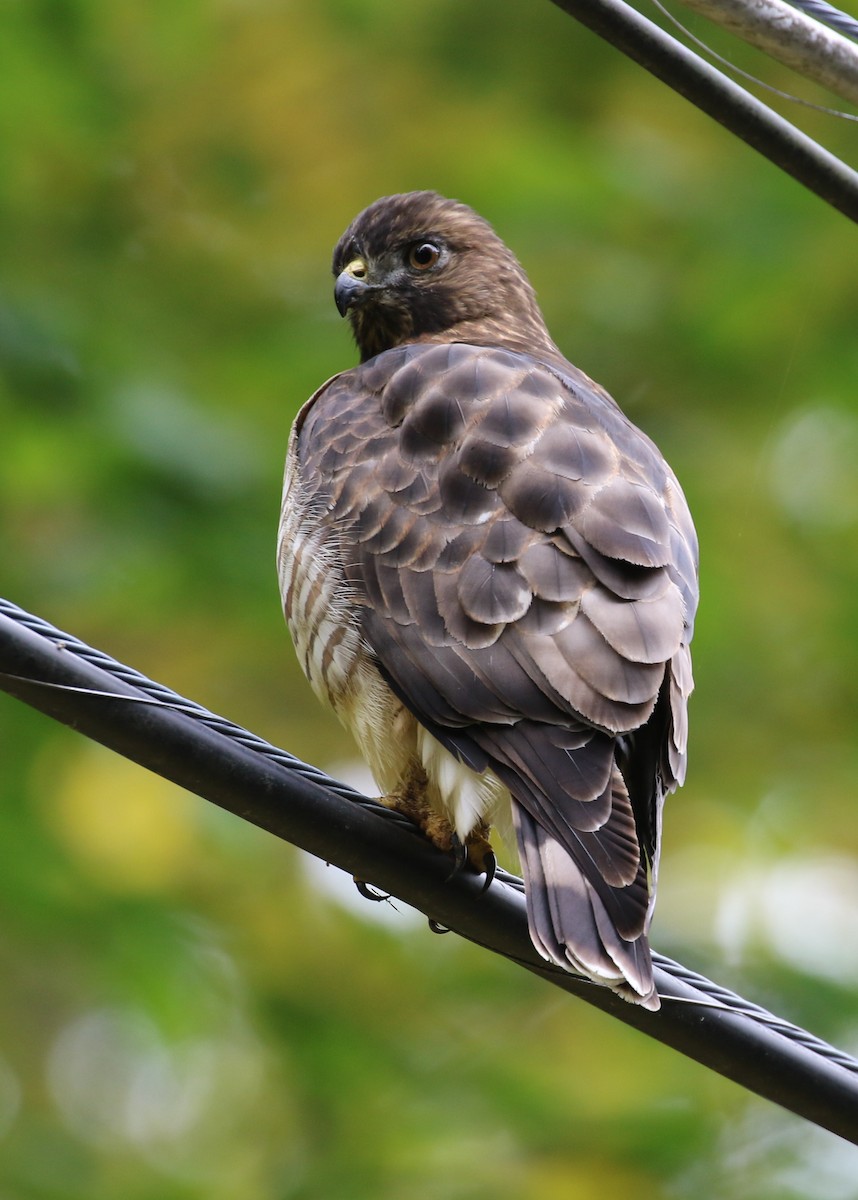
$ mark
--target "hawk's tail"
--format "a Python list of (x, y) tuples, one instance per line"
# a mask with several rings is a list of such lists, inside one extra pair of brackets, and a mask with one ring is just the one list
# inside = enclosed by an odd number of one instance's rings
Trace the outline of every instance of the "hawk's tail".
[(661, 1006), (654, 982), (650, 951), (645, 930), (629, 941), (620, 934), (603, 900), (567, 848), (535, 821), (523, 807), (514, 801), (513, 808), (518, 846), (525, 880), (529, 930), (534, 945), (547, 960), (610, 988), (624, 999), (656, 1011)]

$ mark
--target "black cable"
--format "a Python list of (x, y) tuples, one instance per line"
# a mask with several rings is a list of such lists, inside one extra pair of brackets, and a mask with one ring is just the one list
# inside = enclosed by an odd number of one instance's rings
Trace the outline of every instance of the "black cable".
[(793, 7), (848, 38), (858, 41), (858, 19), (837, 9), (821, 0), (785, 0)]
[(655, 954), (656, 983), (664, 1004), (657, 1014), (623, 1002), (611, 992), (545, 963), (536, 953), (528, 935), (521, 880), (502, 872), (484, 895), (480, 878), (461, 872), (451, 880), (449, 860), (418, 835), (411, 823), (236, 725), (187, 700), (5, 600), (0, 600), (0, 688), (167, 778), (421, 910), (435, 926), (452, 929), (767, 1098), (858, 1144), (858, 1061), (665, 957)]
[(621, 0), (552, 0), (555, 4), (648, 70), (802, 184), (851, 219), (858, 222), (858, 173), (815, 142), (704, 60)]

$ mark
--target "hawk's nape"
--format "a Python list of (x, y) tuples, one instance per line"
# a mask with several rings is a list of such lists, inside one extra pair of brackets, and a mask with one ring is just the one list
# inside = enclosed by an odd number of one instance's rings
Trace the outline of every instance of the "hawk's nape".
[(342, 236), (334, 255), (337, 305), (351, 320), (362, 364), (331, 379), (305, 404), (294, 426), (288, 452), (278, 558), (285, 611), (301, 664), (315, 690), (353, 732), (389, 802), (414, 817), (439, 847), (467, 846), (473, 863), (485, 862), (490, 826), (515, 834), (525, 878), (531, 938), (541, 955), (649, 1008), (658, 1008), (647, 938), (655, 892), (663, 799), (684, 779), (691, 670), (689, 645), (697, 599), (697, 548), (693, 525), (677, 480), (652, 442), (630, 423), (607, 393), (564, 359), (547, 332), (532, 289), (516, 260), (485, 221), (464, 205), (424, 192), (384, 198), (362, 213)]

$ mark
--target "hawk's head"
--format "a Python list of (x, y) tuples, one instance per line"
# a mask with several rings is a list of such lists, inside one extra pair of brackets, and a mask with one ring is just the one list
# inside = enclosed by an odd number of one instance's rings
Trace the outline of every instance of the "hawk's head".
[(517, 260), (485, 220), (467, 206), (426, 190), (383, 197), (368, 207), (348, 227), (334, 250), (335, 298), (340, 314), (349, 316), (362, 361), (392, 347), (415, 341), (465, 341), (475, 344), (502, 345), (536, 354), (559, 355), (549, 336), (533, 290)]

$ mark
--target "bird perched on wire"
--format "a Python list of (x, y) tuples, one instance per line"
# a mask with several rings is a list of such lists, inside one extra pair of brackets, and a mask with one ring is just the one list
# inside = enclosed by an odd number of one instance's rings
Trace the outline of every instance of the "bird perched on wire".
[(324, 384), (301, 409), (289, 442), (278, 548), (279, 577), (286, 616), (302, 668), (314, 689), (352, 732), (389, 804), (412, 816), (436, 845), (492, 876), (491, 828), (515, 834), (525, 881), (530, 934), (540, 955), (652, 1010), (659, 1006), (647, 937), (655, 894), (663, 800), (684, 779), (691, 670), (689, 647), (698, 594), (696, 536), (679, 483), (654, 444), (627, 419), (607, 392), (566, 360), (549, 335), (532, 288), (517, 260), (485, 220), (464, 205), (427, 191), (380, 198), (351, 223), (334, 251), (335, 302), (350, 321), (362, 361)]

